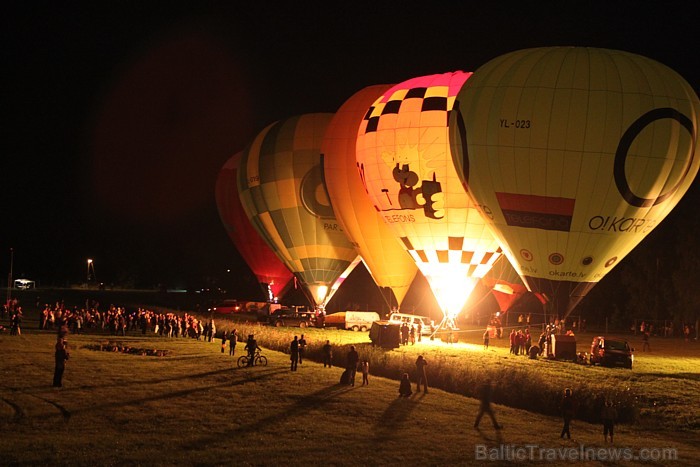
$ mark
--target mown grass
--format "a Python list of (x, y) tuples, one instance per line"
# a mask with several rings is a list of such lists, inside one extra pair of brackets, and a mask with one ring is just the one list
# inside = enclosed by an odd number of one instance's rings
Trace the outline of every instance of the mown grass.
[[(495, 411), (505, 429), (498, 434), (485, 419), (480, 430), (471, 428), (479, 401), (463, 395), (434, 389), (428, 394), (417, 394), (408, 399), (397, 399), (397, 381), (376, 376), (381, 366), (379, 355), (413, 365), (416, 347), (376, 355), (369, 387), (337, 385), (341, 368), (324, 369), (320, 364), (306, 360), (294, 374), (288, 370), (288, 356), (264, 346), (269, 366), (237, 369), (232, 358), (220, 352), (219, 342), (134, 336), (116, 339), (135, 348), (167, 350), (166, 356), (158, 357), (90, 350), (89, 346), (110, 340), (107, 335), (70, 335), (71, 354), (62, 390), (51, 389), (54, 333), (27, 330), (20, 336), (1, 335), (0, 455), (3, 465), (439, 465), (474, 465), (476, 445), (536, 445), (549, 448), (576, 448), (580, 445), (603, 446), (600, 425), (574, 421), (572, 428), (575, 441), (559, 440), (560, 418), (497, 405)], [(639, 450), (644, 447), (670, 447), (678, 450), (678, 464), (693, 465), (700, 451), (696, 446), (697, 432), (653, 432), (634, 425), (618, 426), (617, 445)], [(339, 331), (305, 330), (313, 352), (329, 335), (339, 350), (343, 342), (366, 339), (366, 334)], [(449, 367), (462, 349), (434, 346), (431, 367)], [(286, 340), (282, 334), (301, 331), (254, 327), (260, 341), (276, 338), (281, 346)], [(438, 362), (439, 351), (444, 355), (445, 363)], [(363, 353), (371, 351), (361, 343)], [(434, 381), (441, 376), (430, 373)]]
[[(693, 341), (687, 343), (679, 339), (652, 339), (652, 352), (637, 352), (633, 370), (597, 367), (541, 358), (535, 360), (510, 354), (507, 339), (492, 341), (489, 350), (484, 350), (480, 340), (481, 332), (464, 330), (457, 344), (446, 344), (439, 340), (424, 342), (389, 351), (370, 345), (367, 333), (313, 329), (274, 328), (254, 323), (234, 323), (219, 319), (219, 330), (237, 327), (242, 337), (253, 332), (262, 344), (278, 351), (287, 351), (293, 334), (305, 333), (309, 346), (309, 358), (322, 362), (321, 347), (327, 338), (336, 346), (334, 361), (341, 366), (345, 365), (344, 357), (350, 344), (356, 346), (362, 359), (370, 360), (373, 374), (397, 380), (403, 372), (412, 373), (417, 355), (422, 354), (429, 360), (429, 384), (447, 391), (475, 397), (478, 384), (487, 377), (495, 384), (494, 401), (508, 406), (548, 415), (558, 415), (561, 396), (565, 388), (572, 388), (579, 404), (578, 417), (589, 422), (599, 422), (601, 409), (606, 398), (615, 402), (621, 422), (642, 424), (651, 429), (696, 431), (700, 429), (700, 344)], [(577, 337), (578, 351), (588, 351), (593, 334), (584, 334)], [(630, 337), (631, 346), (641, 349), (641, 338)]]

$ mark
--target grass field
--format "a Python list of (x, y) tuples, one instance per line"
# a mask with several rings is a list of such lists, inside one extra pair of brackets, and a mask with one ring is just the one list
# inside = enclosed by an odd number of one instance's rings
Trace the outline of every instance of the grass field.
[[(526, 463), (564, 464), (560, 457), (578, 453), (581, 445), (587, 448), (604, 447), (601, 425), (577, 420), (572, 423), (573, 441), (560, 440), (561, 421), (558, 416), (496, 404), (496, 417), (506, 428), (498, 433), (485, 418), (479, 431), (472, 428), (479, 401), (467, 396), (473, 388), (459, 386), (473, 374), (512, 375), (537, 381), (550, 381), (551, 387), (587, 388), (592, 383), (602, 392), (628, 391), (641, 401), (639, 421), (617, 426), (615, 447), (629, 449), (629, 453), (654, 456), (653, 465), (695, 465), (700, 453), (698, 445), (699, 366), (698, 343), (656, 339), (649, 354), (638, 352), (633, 371), (586, 367), (569, 363), (511, 357), (501, 342), (484, 352), (477, 337), (449, 346), (440, 342), (379, 353), (368, 346), (366, 333), (304, 329), (312, 353), (327, 338), (336, 346), (336, 362), (341, 363), (343, 346), (354, 342), (373, 364), (369, 387), (337, 385), (342, 368), (325, 368), (317, 362), (305, 361), (294, 374), (288, 370), (288, 355), (270, 349), (285, 344), (290, 333), (300, 333), (300, 329), (277, 329), (253, 326), (269, 360), (269, 366), (237, 369), (232, 358), (220, 352), (220, 344), (193, 340), (134, 336), (116, 339), (135, 348), (167, 350), (167, 356), (155, 357), (90, 350), (91, 346), (111, 340), (107, 335), (70, 335), (71, 354), (62, 389), (52, 389), (54, 333), (31, 330), (35, 323), (29, 319), (21, 336), (0, 335), (1, 362), (0, 367), (0, 463), (6, 465), (472, 465), (483, 455), (498, 457), (493, 449), (511, 449), (513, 455), (527, 450)], [(428, 357), (431, 383), (449, 387), (399, 400), (396, 372), (410, 369), (419, 351)], [(499, 392), (500, 402), (517, 406), (518, 395)], [(676, 449), (677, 459), (671, 462), (662, 459), (664, 448)], [(219, 329), (235, 324), (218, 320)], [(591, 339), (580, 337), (581, 349)], [(637, 459), (624, 465), (644, 464)]]

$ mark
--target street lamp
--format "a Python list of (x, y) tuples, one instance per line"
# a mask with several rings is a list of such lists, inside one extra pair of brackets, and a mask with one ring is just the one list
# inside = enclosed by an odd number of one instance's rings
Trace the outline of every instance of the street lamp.
[(92, 269), (93, 277), (94, 280), (94, 269), (93, 260), (91, 259), (87, 259), (87, 283), (91, 282), (90, 281), (90, 277), (91, 271)]

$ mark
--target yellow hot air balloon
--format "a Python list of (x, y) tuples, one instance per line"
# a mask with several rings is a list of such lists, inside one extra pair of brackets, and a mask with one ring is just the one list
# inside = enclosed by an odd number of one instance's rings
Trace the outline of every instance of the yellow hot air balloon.
[[(391, 289), (395, 297), (398, 309), (417, 272), (417, 267), (369, 199), (357, 169), (356, 156), (356, 142), (359, 126), (369, 107), (390, 86), (386, 85), (377, 85), (362, 89), (347, 100), (336, 112), (327, 129), (321, 147), (324, 158), (324, 171), (326, 178), (326, 184), (337, 219), (348, 238), (352, 242), (377, 285)], [(391, 309), (394, 303), (388, 303)]]
[(414, 78), (399, 84), (386, 91), (370, 108), (360, 127), (357, 142), (357, 162), (368, 193), (386, 223), (392, 228), (427, 280), (444, 315), (442, 326), (454, 325), (454, 319), (461, 310), (478, 280), (485, 274), (500, 255), (499, 246), (467, 195), (455, 170), (450, 151), (448, 135), (448, 116), (457, 93), (470, 74), (460, 72)]
[(460, 92), (450, 126), (453, 157), (464, 184), (483, 211), (510, 260), (530, 290), (548, 295), (559, 317), (566, 317), (584, 295), (661, 222), (684, 194), (697, 173), (698, 96), (674, 70), (647, 58), (622, 51), (571, 47), (550, 47), (523, 50), (497, 57), (479, 68)]
[(264, 129), (244, 151), (239, 170), (238, 187), (242, 204), (252, 224), (310, 294), (310, 300), (322, 311), (342, 280), (359, 260), (358, 255), (338, 224), (325, 187), (320, 152), (321, 141), (333, 114), (318, 113), (303, 115), (276, 122)]

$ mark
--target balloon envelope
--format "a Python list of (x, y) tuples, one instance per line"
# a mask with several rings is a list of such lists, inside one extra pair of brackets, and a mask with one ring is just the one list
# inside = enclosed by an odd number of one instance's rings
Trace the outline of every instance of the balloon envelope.
[(274, 252), (257, 232), (246, 215), (240, 200), (237, 184), (238, 170), (242, 155), (241, 151), (230, 158), (219, 171), (215, 187), (215, 197), (220, 218), (229, 237), (266, 292), (268, 286), (273, 295), (273, 299), (279, 296), (292, 277), (292, 273), (278, 258)]
[(361, 121), (374, 101), (388, 89), (389, 85), (377, 85), (362, 89), (347, 100), (334, 115), (326, 131), (321, 148), (324, 158), (324, 168), (328, 192), (339, 223), (361, 257), (377, 286), (390, 288), (394, 294), (399, 306), (417, 273), (417, 268), (413, 260), (400, 243), (394, 233), (385, 223), (368, 196), (357, 169), (356, 154), (356, 140)]
[(698, 170), (697, 145), (698, 99), (691, 87), (674, 71), (650, 59), (625, 52), (594, 48), (554, 47), (523, 50), (501, 56), (480, 67), (461, 90), (450, 127), (453, 157), (463, 182), (484, 213), (508, 257), (530, 290), (543, 293), (553, 300), (559, 316), (567, 316), (584, 295), (633, 249), (672, 209), (687, 190)]
[(244, 151), (238, 181), (238, 188), (243, 206), (251, 222), (280, 258), (310, 292), (310, 299), (316, 305), (323, 307), (334, 293), (336, 281), (350, 268), (358, 255), (338, 224), (325, 187), (320, 151), (321, 141), (333, 114), (304, 114), (277, 122), (264, 129)]
[(445, 316), (452, 319), (459, 313), (476, 283), (491, 267), (500, 254), (499, 246), (465, 191), (455, 169), (450, 152), (448, 133), (448, 118), (457, 92), (471, 74), (457, 72), (415, 78), (394, 86), (377, 99), (367, 113), (358, 133), (357, 156), (360, 172), (370, 197), (386, 223), (391, 227), (428, 281)]

